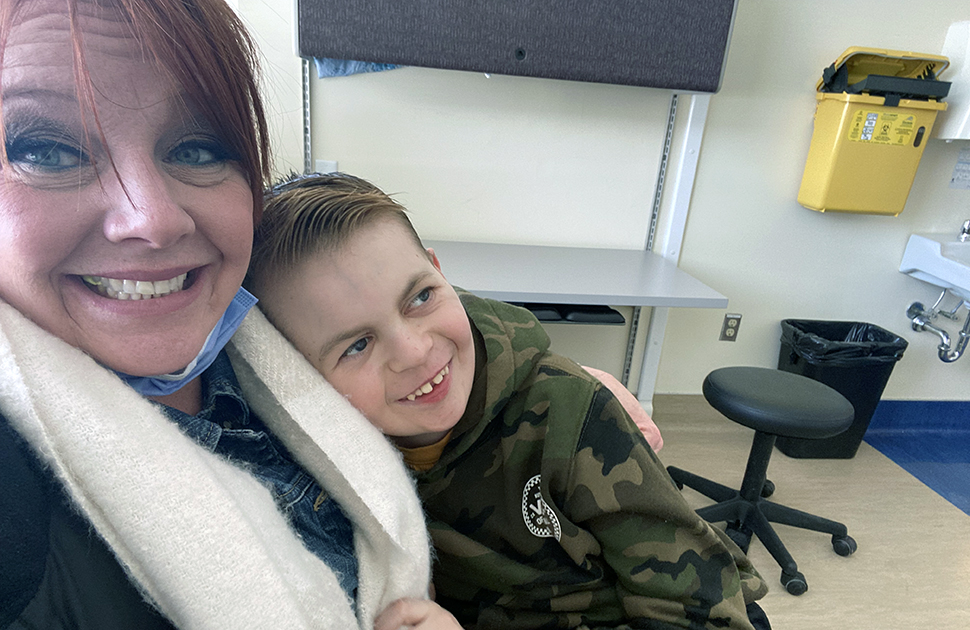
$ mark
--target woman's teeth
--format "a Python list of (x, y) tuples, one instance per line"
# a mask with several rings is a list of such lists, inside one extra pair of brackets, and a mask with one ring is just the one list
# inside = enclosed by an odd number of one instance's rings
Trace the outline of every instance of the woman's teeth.
[(81, 277), (83, 281), (103, 296), (119, 300), (141, 300), (162, 297), (181, 290), (188, 274), (182, 274), (172, 279), (159, 281), (140, 281), (125, 279), (119, 279), (85, 275)]
[(417, 398), (429, 393), (433, 390), (435, 386), (441, 383), (445, 376), (447, 376), (450, 370), (448, 366), (446, 366), (429, 381), (413, 392), (406, 397), (408, 401), (413, 401)]

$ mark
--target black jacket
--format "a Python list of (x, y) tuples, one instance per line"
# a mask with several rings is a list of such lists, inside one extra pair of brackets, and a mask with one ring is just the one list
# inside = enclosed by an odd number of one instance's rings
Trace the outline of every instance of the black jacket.
[(39, 629), (157, 630), (174, 628), (141, 595), (128, 579), (122, 567), (83, 517), (71, 507), (56, 480), (40, 464), (20, 437), (0, 415), (0, 629)]

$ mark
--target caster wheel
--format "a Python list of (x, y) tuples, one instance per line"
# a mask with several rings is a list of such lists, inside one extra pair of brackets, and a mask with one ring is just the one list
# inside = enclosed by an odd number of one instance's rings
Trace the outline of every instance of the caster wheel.
[(797, 596), (801, 595), (807, 591), (808, 587), (804, 577), (800, 572), (789, 574), (785, 572), (782, 572), (781, 581), (783, 585), (790, 594)]
[(770, 480), (766, 479), (763, 486), (760, 494), (762, 498), (768, 498), (774, 494), (776, 488), (774, 483)]
[(842, 536), (833, 535), (832, 540), (833, 550), (840, 556), (851, 556), (857, 549), (857, 544), (855, 540), (848, 535)]
[(751, 531), (741, 527), (739, 523), (735, 522), (730, 524), (725, 530), (725, 532), (730, 539), (747, 555), (749, 548), (752, 535)]

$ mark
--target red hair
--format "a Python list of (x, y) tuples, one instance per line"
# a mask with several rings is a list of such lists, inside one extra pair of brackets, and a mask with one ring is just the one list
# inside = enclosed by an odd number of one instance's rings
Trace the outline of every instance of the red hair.
[[(258, 87), (257, 49), (250, 36), (233, 10), (222, 0), (62, 0), (70, 21), (74, 58), (75, 81), (82, 108), (92, 111), (98, 135), (103, 136), (94, 101), (94, 91), (83, 54), (83, 32), (79, 25), (78, 8), (83, 3), (113, 8), (129, 27), (133, 36), (160, 70), (168, 73), (236, 156), (250, 184), (253, 194), (254, 221), (258, 222), (262, 207), (262, 191), (270, 176), (268, 131)], [(0, 5), (0, 81), (2, 81), (4, 51), (18, 11), (31, 0), (1, 0)], [(0, 143), (5, 143), (2, 109), (2, 95), (0, 95)], [(0, 152), (0, 166), (8, 168), (6, 150)]]

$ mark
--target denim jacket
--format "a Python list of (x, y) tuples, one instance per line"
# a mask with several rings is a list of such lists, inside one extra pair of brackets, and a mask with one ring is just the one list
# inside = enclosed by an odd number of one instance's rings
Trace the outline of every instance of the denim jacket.
[(279, 508), (290, 520), (291, 525), (300, 536), (306, 547), (330, 566), (338, 576), (341, 585), (351, 602), (355, 601), (358, 582), (358, 567), (354, 550), (352, 525), (340, 507), (313, 478), (296, 463), (285, 448), (250, 410), (244, 399), (227, 355), (223, 350), (202, 377), (203, 391), (203, 408), (197, 415), (191, 416), (171, 407), (159, 405), (166, 415), (176, 422), (185, 434), (213, 453), (223, 456), (246, 469), (270, 489)]

